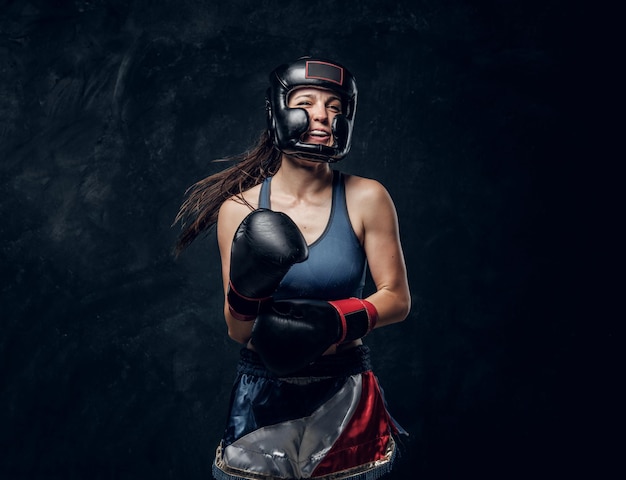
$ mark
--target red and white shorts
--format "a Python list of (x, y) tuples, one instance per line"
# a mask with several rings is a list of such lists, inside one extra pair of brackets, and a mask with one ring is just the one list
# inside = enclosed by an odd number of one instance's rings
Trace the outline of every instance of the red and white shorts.
[(232, 391), (230, 410), (224, 436), (217, 450), (212, 472), (217, 480), (243, 480), (264, 479), (375, 480), (390, 471), (396, 454), (395, 434), (405, 433), (388, 413), (382, 392), (370, 365), (369, 350), (365, 345), (334, 355), (324, 357), (297, 375), (287, 378), (277, 377), (266, 371), (256, 353), (246, 349), (242, 350), (237, 379)]

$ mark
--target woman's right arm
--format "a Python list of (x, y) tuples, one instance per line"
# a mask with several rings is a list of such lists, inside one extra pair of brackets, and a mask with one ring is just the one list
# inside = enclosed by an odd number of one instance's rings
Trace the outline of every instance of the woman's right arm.
[(217, 236), (221, 262), (224, 299), (224, 306), (223, 310), (228, 330), (228, 334), (230, 338), (240, 343), (245, 344), (250, 340), (252, 327), (254, 322), (250, 321), (242, 321), (233, 317), (230, 311), (226, 295), (228, 290), (230, 271), (230, 261), (231, 249), (233, 238), (237, 229), (245, 217), (250, 213), (251, 209), (247, 206), (232, 199), (223, 202), (218, 215), (217, 226)]

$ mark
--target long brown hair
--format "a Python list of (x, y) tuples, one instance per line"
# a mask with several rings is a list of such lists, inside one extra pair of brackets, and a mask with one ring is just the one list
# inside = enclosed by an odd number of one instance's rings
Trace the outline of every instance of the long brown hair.
[(226, 200), (232, 197), (244, 204), (250, 205), (243, 197), (242, 193), (260, 183), (267, 177), (275, 174), (280, 164), (281, 156), (279, 151), (274, 147), (268, 131), (264, 131), (260, 136), (256, 144), (246, 152), (233, 156), (215, 160), (215, 162), (236, 162), (235, 164), (215, 174), (208, 176), (189, 187), (185, 193), (186, 197), (179, 210), (173, 224), (180, 223), (182, 230), (177, 240), (174, 252), (176, 257), (197, 238), (202, 232), (206, 231), (216, 223), (220, 206)]

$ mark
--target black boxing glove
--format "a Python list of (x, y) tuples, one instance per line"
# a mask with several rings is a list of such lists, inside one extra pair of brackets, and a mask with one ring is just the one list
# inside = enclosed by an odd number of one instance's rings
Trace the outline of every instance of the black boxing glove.
[(297, 226), (286, 214), (266, 209), (257, 209), (246, 216), (235, 233), (231, 249), (229, 281), (227, 296), (230, 311), (234, 318), (245, 321), (255, 320), (262, 302), (269, 300), (283, 278), (292, 265), (304, 261), (308, 256), (308, 248), (306, 242)]
[(252, 329), (252, 344), (268, 369), (279, 376), (285, 376), (307, 366), (321, 356), (331, 345), (354, 340), (364, 336), (376, 326), (378, 315), (375, 307), (366, 300), (351, 298), (331, 302), (309, 299), (297, 299), (277, 301), (267, 305), (260, 313)]

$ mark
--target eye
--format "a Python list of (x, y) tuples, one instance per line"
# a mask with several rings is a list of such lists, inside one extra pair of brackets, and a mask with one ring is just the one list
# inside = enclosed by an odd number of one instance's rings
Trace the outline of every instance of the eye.
[(337, 104), (330, 104), (328, 107), (328, 109), (335, 113), (341, 113), (341, 105)]
[(292, 106), (299, 107), (306, 107), (311, 105), (311, 101), (303, 98), (304, 99), (298, 99), (293, 102), (292, 101)]

